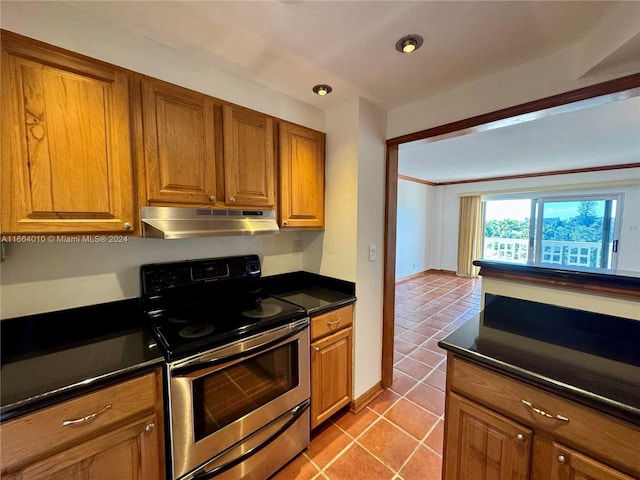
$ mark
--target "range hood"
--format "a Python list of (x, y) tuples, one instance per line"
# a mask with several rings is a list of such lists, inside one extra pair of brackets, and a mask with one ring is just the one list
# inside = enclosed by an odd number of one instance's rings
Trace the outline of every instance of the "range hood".
[(178, 239), (223, 236), (252, 235), (274, 233), (279, 233), (275, 212), (271, 210), (248, 210), (204, 209), (173, 207), (142, 207), (141, 212), (143, 238)]

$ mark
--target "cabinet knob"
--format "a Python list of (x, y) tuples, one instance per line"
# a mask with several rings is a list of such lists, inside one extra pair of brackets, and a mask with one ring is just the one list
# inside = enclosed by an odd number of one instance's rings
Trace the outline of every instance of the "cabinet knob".
[(314, 352), (319, 352), (320, 350), (320, 348), (318, 347), (314, 347)]
[(525, 439), (524, 435), (520, 433), (519, 432), (516, 436), (516, 438), (518, 441), (523, 442)]
[(235, 203), (236, 201), (235, 197), (230, 197), (229, 200), (230, 203)]
[(125, 230), (129, 230), (133, 227), (132, 226), (130, 223), (126, 222), (125, 221), (124, 226)]
[(286, 226), (288, 225), (288, 221), (284, 220), (286, 221), (283, 221), (283, 225)]
[(563, 455), (559, 455), (557, 458), (559, 462), (564, 464), (565, 462), (566, 464), (566, 457)]
[(217, 202), (215, 201), (217, 200), (215, 195), (212, 195), (209, 197), (209, 201), (213, 203)]
[(155, 423), (153, 421), (145, 426), (145, 430), (148, 432), (152, 431), (155, 427)]

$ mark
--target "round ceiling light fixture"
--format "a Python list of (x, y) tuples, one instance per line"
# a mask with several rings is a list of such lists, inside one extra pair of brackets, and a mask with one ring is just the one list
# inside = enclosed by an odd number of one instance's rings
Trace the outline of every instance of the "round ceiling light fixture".
[(423, 37), (417, 34), (411, 34), (401, 38), (397, 41), (395, 46), (396, 50), (402, 53), (411, 53), (419, 48), (423, 43)]
[(313, 87), (313, 92), (321, 96), (329, 95), (328, 94), (332, 92), (332, 87), (328, 85), (324, 84), (320, 84)]

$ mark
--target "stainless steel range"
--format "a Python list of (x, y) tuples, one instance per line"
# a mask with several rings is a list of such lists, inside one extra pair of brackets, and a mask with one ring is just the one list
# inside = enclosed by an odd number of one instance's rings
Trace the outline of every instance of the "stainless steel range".
[(142, 306), (166, 358), (167, 384), (167, 428), (170, 445), (170, 470), (173, 480), (236, 479), (265, 480), (309, 444), (309, 318), (302, 307), (268, 295), (260, 286), (261, 268), (257, 255), (242, 256), (144, 265), (140, 267)]

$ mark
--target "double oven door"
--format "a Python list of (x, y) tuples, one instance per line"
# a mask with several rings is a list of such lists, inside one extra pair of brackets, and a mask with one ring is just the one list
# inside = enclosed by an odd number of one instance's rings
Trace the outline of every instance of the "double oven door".
[(168, 367), (169, 379), (170, 427), (173, 478), (177, 480), (202, 480), (213, 478), (220, 480), (244, 478), (262, 480), (274, 472), (306, 447), (309, 441), (309, 319), (305, 318), (197, 355), (170, 363)]

